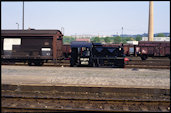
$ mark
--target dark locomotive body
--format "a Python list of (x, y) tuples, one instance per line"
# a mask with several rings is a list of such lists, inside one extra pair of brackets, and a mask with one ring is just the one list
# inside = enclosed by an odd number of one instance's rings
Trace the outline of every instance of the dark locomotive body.
[(104, 66), (117, 67), (124, 67), (124, 52), (123, 48), (119, 46), (117, 47), (105, 47), (103, 46), (99, 43), (80, 42), (79, 42), (78, 41), (74, 42), (71, 42), (71, 55), (70, 62), (71, 66), (87, 66), (100, 67)]
[(43, 65), (43, 63), (48, 61), (49, 60), (55, 61), (61, 57), (62, 57), (62, 37), (63, 37), (62, 33), (58, 30), (1, 30), (1, 58), (2, 62), (24, 62), (29, 64), (30, 65)]

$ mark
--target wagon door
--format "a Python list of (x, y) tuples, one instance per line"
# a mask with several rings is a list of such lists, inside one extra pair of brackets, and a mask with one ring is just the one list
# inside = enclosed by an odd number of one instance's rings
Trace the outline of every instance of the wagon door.
[(148, 50), (148, 55), (152, 56), (154, 53), (154, 47), (150, 47), (149, 45)]
[(159, 56), (160, 54), (160, 49), (157, 45), (155, 48), (154, 46), (154, 56)]
[(139, 55), (140, 51), (140, 47), (136, 47), (136, 55), (135, 53), (136, 56)]
[(167, 42), (164, 48), (165, 48), (165, 56), (170, 56), (170, 42), (168, 44)]
[(62, 53), (63, 55), (62, 50), (62, 40), (61, 39), (57, 39), (56, 46), (57, 44), (57, 49), (56, 47), (57, 53), (57, 58), (58, 58), (62, 57)]
[(148, 50), (147, 47), (141, 47), (141, 53), (144, 54), (148, 54)]
[(165, 55), (165, 51), (164, 50), (165, 44), (161, 44), (160, 49), (160, 56), (164, 56)]
[(129, 54), (128, 46), (124, 46), (124, 54), (128, 56)]

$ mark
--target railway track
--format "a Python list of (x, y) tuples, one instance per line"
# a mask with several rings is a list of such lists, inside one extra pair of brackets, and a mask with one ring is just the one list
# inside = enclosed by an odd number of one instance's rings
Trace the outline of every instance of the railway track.
[(169, 60), (144, 60), (146, 61), (138, 60), (131, 60), (133, 61), (129, 61), (128, 64), (133, 65), (151, 65), (164, 66), (170, 66), (170, 64)]
[[(125, 68), (138, 68), (153, 69), (170, 69), (170, 60), (166, 59), (163, 60), (162, 58), (162, 60), (158, 59), (157, 60), (153, 59), (154, 60), (144, 60), (146, 61), (138, 60), (133, 60), (125, 63)], [(49, 66), (64, 67), (70, 67), (69, 61), (58, 61), (56, 64), (52, 63), (48, 62), (50, 63), (44, 63), (43, 67), (44, 66)], [(16, 63), (12, 64), (5, 64), (3, 65), (8, 65), (23, 66), (27, 66), (27, 64), (21, 63)]]
[(128, 61), (130, 62), (126, 63), (125, 68), (137, 68), (152, 69), (170, 69), (170, 60), (166, 59), (168, 60), (162, 60), (156, 59), (158, 60), (152, 59), (154, 60), (146, 60), (144, 61), (140, 60), (136, 60)]
[(96, 99), (86, 99), (62, 98), (56, 98), (58, 99), (50, 98), (45, 98), (21, 97), (3, 96), (1, 97), (2, 103), (2, 111), (4, 112), (8, 112), (13, 111), (13, 110), (22, 112), (25, 111), (29, 112), (30, 111), (49, 111), (47, 112), (54, 111), (90, 111), (117, 112), (141, 112), (139, 111), (148, 112), (168, 112), (170, 109), (169, 104), (170, 106), (170, 101), (167, 100), (163, 101), (155, 101), (151, 100), (147, 101), (133, 100), (120, 100)]
[(78, 87), (50, 86), (43, 87), (41, 86), (25, 86), (19, 87), (15, 86), (3, 85), (2, 90), (1, 100), (2, 106), (1, 105), (2, 112), (47, 112), (68, 111), (66, 112), (79, 111), (112, 112), (170, 112), (170, 89), (153, 89), (144, 88), (146, 89), (132, 88), (121, 88), (99, 87)]

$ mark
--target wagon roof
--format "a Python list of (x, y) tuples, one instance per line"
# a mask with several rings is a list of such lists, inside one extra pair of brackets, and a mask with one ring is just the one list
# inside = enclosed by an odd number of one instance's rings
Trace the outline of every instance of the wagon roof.
[(1, 36), (12, 35), (29, 35), (27, 36), (32, 35), (53, 35), (58, 34), (58, 33), (62, 35), (62, 34), (60, 30), (1, 30)]

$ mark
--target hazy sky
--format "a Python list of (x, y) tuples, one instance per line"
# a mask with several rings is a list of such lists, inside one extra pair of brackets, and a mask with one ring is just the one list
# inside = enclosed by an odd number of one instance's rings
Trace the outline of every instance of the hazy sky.
[[(142, 34), (148, 32), (148, 27), (149, 5), (149, 1), (131, 1), (129, 2), (123, 1), (114, 2), (116, 1), (100, 2), (96, 1), (92, 2), (60, 2), (24, 2), (24, 19), (25, 29), (31, 28), (40, 29), (57, 29), (61, 30), (61, 26), (64, 28), (64, 35), (76, 35), (74, 34), (81, 35), (87, 34), (98, 35), (105, 35), (122, 34), (122, 26), (123, 28), (123, 34)], [(23, 2), (1, 2), (1, 29), (16, 29), (18, 28), (16, 23), (19, 23), (19, 29), (22, 29), (22, 14)], [(165, 32), (170, 32), (170, 1), (154, 1), (154, 33)]]

